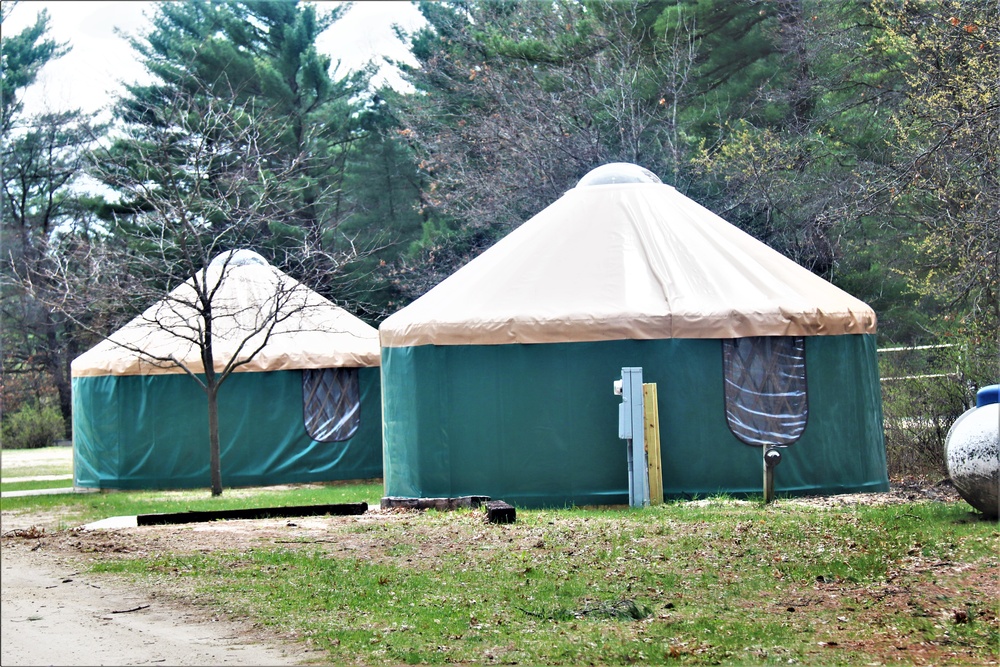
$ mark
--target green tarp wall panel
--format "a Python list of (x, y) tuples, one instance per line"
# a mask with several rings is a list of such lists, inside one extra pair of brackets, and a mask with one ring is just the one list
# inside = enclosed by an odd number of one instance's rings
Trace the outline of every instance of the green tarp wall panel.
[[(73, 379), (74, 484), (81, 487), (109, 489), (154, 489), (210, 487), (207, 406), (203, 390), (187, 375), (78, 377)], [(382, 475), (380, 383), (379, 368), (359, 368), (360, 426), (352, 437), (342, 442), (316, 442), (304, 431), (302, 372), (297, 370), (232, 374), (220, 388), (219, 407), (222, 473), (223, 486), (234, 487), (378, 478)]]
[[(612, 382), (621, 377), (621, 367), (641, 366), (644, 382), (658, 384), (664, 493), (667, 497), (688, 498), (720, 493), (741, 495), (762, 494), (761, 449), (741, 443), (728, 429), (724, 404), (722, 342), (716, 339), (665, 339), (523, 345), (399, 347), (382, 349), (384, 483), (387, 497), (448, 497), (486, 495), (525, 507), (544, 507), (628, 503), (626, 443), (618, 438), (618, 396), (613, 395)], [(776, 493), (790, 495), (886, 491), (888, 487), (875, 337), (871, 335), (810, 337), (806, 341), (806, 365), (809, 417), (801, 439), (786, 449), (775, 475)]]

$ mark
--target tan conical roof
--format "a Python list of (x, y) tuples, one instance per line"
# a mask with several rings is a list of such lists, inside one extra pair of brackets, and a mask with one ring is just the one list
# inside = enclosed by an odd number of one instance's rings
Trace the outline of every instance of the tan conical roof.
[(385, 320), (379, 329), (382, 346), (494, 344), (677, 338), (728, 338), (764, 335), (825, 335), (875, 333), (876, 315), (868, 305), (815, 275), (667, 185), (651, 182), (612, 181), (576, 187), (414, 302)]
[[(378, 366), (380, 355), (377, 330), (269, 264), (253, 252), (239, 251), (228, 261), (214, 260), (203, 273), (207, 285), (221, 284), (212, 301), (214, 313), (213, 346), (215, 366), (218, 372), (235, 354), (247, 359), (251, 351), (263, 346), (250, 362), (238, 368), (240, 372), (317, 368)], [(195, 293), (193, 277), (173, 290), (166, 298), (150, 307), (141, 315), (72, 362), (72, 376), (142, 375), (184, 372), (178, 364), (161, 361), (172, 356), (194, 373), (204, 372), (199, 346), (190, 340), (198, 337), (202, 326), (194, 306)], [(279, 313), (269, 338), (265, 341), (262, 324), (275, 313)]]

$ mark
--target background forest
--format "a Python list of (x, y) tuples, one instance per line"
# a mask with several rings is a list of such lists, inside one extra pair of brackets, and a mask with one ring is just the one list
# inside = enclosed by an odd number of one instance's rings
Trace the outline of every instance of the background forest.
[(149, 32), (131, 36), (131, 46), (156, 83), (127, 86), (107, 125), (79, 112), (27, 116), (19, 100), (45, 63), (67, 52), (50, 38), (44, 12), (32, 28), (2, 38), (2, 386), (4, 447), (20, 442), (40, 446), (70, 435), (70, 361), (226, 250), (251, 247), (284, 271), (375, 326), (551, 203), (591, 169), (608, 162), (635, 162), (737, 226), (871, 305), (879, 316), (880, 347), (936, 345), (929, 354), (882, 355), (887, 436), (893, 473), (939, 467), (944, 432), (982, 386), (999, 381), (1000, 278), (1000, 5), (994, 0), (943, 1), (699, 0), (478, 0), (417, 3), (428, 26), (403, 36), (418, 65), (398, 64), (410, 90), (374, 87), (374, 70), (334, 77), (329, 58), (318, 53), (315, 40), (346, 9), (287, 1), (193, 0), (158, 5)]

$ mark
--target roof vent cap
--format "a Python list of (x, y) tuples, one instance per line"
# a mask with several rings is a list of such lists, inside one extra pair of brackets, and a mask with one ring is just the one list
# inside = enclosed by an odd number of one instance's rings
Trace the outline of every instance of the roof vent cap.
[(243, 249), (237, 249), (224, 252), (216, 256), (209, 265), (209, 269), (219, 269), (223, 267), (237, 267), (255, 265), (269, 266), (269, 263), (259, 254), (251, 250)]
[(603, 165), (592, 170), (578, 181), (577, 187), (595, 185), (629, 183), (646, 183), (661, 184), (662, 182), (653, 172), (637, 165), (629, 163), (616, 162)]

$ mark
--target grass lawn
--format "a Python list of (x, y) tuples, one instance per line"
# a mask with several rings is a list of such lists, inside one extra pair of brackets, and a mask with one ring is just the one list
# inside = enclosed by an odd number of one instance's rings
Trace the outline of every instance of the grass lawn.
[[(137, 492), (4, 498), (3, 512), (59, 516), (62, 530), (108, 516), (210, 509), (366, 502), (374, 509), (362, 516), (248, 521), (110, 531), (41, 533), (49, 546), (58, 543), (80, 558), (81, 566), (176, 599), (242, 618), (309, 645), (325, 663), (379, 665), (417, 664), (980, 665), (1000, 662), (1000, 531), (964, 503), (939, 501), (831, 502), (781, 499), (769, 506), (722, 497), (644, 508), (518, 510), (515, 524), (486, 524), (482, 511), (379, 511), (380, 483), (228, 490), (218, 499), (207, 491)], [(10, 539), (39, 539), (27, 534)]]
[[(816, 507), (785, 499), (765, 508), (758, 503), (720, 498), (641, 509), (520, 510), (514, 525), (488, 525), (481, 511), (372, 512), (364, 516), (271, 521), (269, 532), (255, 535), (265, 524), (251, 521), (94, 535), (92, 544), (73, 536), (95, 570), (266, 626), (282, 635), (304, 641), (334, 664), (697, 664), (946, 665), (995, 664), (1000, 657), (998, 611), (1000, 555), (997, 524), (979, 519), (964, 503), (923, 502), (882, 506)], [(345, 500), (367, 496), (373, 489), (344, 487)], [(91, 497), (62, 497), (73, 504), (89, 504)], [(253, 495), (252, 507), (275, 496)]]
[[(73, 474), (72, 447), (49, 447), (37, 449), (0, 449), (0, 480), (7, 480), (14, 478), (59, 475), (64, 476)], [(65, 485), (72, 486), (72, 480), (66, 480)]]
[(69, 479), (17, 481), (15, 482), (0, 482), (0, 491), (4, 492), (13, 491), (33, 490), (44, 489), (64, 489), (68, 492), (72, 491), (73, 480)]
[[(341, 521), (320, 540), (304, 539), (296, 545), (262, 544), (194, 553), (176, 553), (104, 561), (97, 569), (133, 577), (157, 588), (178, 585), (229, 613), (254, 619), (324, 650), (337, 664), (619, 664), (672, 662), (694, 664), (985, 664), (998, 659), (996, 524), (971, 519), (967, 508), (952, 503), (837, 510), (721, 502), (699, 507), (677, 503), (643, 510), (521, 511), (514, 526), (489, 526), (476, 511), (414, 513), (401, 519), (359, 524)], [(346, 553), (336, 545), (352, 544)]]
[(154, 491), (116, 491), (100, 493), (12, 497), (0, 499), (0, 507), (5, 511), (30, 513), (39, 512), (60, 515), (62, 527), (74, 527), (109, 517), (147, 514), (236, 509), (258, 507), (278, 507), (366, 502), (371, 506), (378, 506), (382, 491), (381, 484), (338, 485), (307, 485), (287, 487), (271, 487), (240, 489), (227, 489), (222, 496), (213, 499), (208, 490)]

